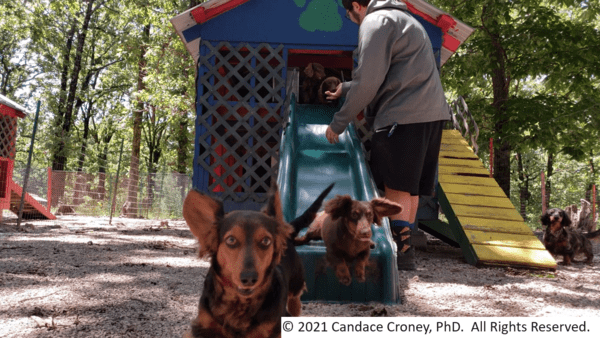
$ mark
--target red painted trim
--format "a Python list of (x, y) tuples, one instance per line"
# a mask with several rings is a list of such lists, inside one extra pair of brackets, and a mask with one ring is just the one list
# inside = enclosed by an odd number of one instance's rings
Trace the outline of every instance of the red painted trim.
[(353, 61), (351, 57), (345, 58), (308, 55), (297, 54), (295, 55), (288, 55), (288, 60), (287, 67), (306, 67), (310, 63), (318, 63), (326, 68), (349, 69), (349, 70), (353, 69)]
[(236, 7), (249, 1), (250, 0), (232, 0), (222, 5), (212, 8), (206, 8), (202, 6), (197, 7), (191, 11), (191, 15), (198, 24), (202, 24), (211, 19), (232, 9)]
[(443, 41), (442, 46), (452, 52), (454, 52), (457, 50), (461, 43), (460, 41), (446, 33), (443, 37)]
[(9, 116), (13, 117), (17, 117), (24, 118), (26, 115), (21, 111), (8, 106), (3, 104), (0, 104), (0, 114)]
[(457, 22), (450, 16), (446, 14), (441, 14), (438, 18), (436, 25), (437, 26), (441, 28), (443, 33), (446, 34), (452, 28), (456, 26)]
[[(335, 55), (340, 55), (347, 54), (348, 52), (340, 50), (320, 50), (300, 49), (289, 49), (288, 53), (291, 54), (314, 54)], [(352, 55), (351, 53), (350, 51), (350, 55)]]
[(437, 20), (434, 19), (434, 18), (427, 14), (418, 10), (410, 3), (406, 1), (405, 2), (406, 6), (407, 4), (408, 9), (411, 13), (415, 14), (421, 17), (428, 22), (429, 22), (437, 26)]
[(0, 157), (0, 187), (1, 191), (0, 198), (0, 212), (4, 209), (9, 209), (10, 207), (11, 192), (9, 183), (12, 179), (14, 165), (14, 161), (8, 158)]
[(455, 27), (457, 23), (450, 15), (444, 14), (440, 15), (437, 19), (435, 19), (429, 15), (416, 9), (413, 5), (405, 1), (406, 4), (410, 12), (417, 15), (421, 17), (428, 22), (438, 27), (442, 30), (443, 36), (443, 42), (442, 46), (454, 53), (457, 50), (461, 43), (460, 41), (448, 34), (448, 32), (451, 28)]

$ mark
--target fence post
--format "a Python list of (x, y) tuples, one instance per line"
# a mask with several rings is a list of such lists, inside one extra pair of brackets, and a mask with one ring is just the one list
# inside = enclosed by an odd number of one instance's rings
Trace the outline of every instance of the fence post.
[(541, 184), (542, 202), (542, 214), (544, 214), (546, 210), (546, 200), (545, 181), (545, 176), (543, 170), (541, 173)]
[(33, 149), (35, 140), (35, 135), (37, 130), (37, 126), (40, 107), (40, 101), (38, 101), (35, 116), (33, 130), (30, 145), (27, 165), (24, 178), (20, 203), (17, 224), (17, 228), (20, 228), (20, 222), (21, 224), (23, 210), (24, 202), (29, 176), (32, 158)]
[(123, 138), (122, 143), (120, 148), (120, 152), (117, 171), (114, 190), (113, 195), (110, 214), (109, 225), (112, 225), (112, 219), (115, 207), (116, 201), (116, 197), (118, 189), (119, 178), (121, 162), (123, 150), (124, 139)]
[(48, 174), (47, 177), (47, 210), (50, 214), (51, 210), (52, 192), (52, 169), (53, 168), (49, 167), (47, 169)]

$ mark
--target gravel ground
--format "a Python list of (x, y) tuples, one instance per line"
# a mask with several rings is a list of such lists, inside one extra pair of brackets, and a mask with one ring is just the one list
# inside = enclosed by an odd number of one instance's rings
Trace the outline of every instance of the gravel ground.
[[(196, 313), (197, 304), (209, 263), (196, 257), (196, 243), (183, 220), (147, 220), (114, 218), (111, 226), (107, 218), (61, 216), (56, 221), (26, 221), (19, 230), (14, 219), (5, 219), (0, 226), (0, 337), (180, 337)], [(555, 272), (497, 267), (476, 268), (466, 263), (460, 250), (430, 237), (426, 249), (417, 252), (418, 266), (416, 271), (400, 272), (402, 304), (391, 306), (379, 304), (337, 304), (303, 303), (303, 316), (344, 316), (451, 317), (460, 316), (477, 317), (500, 316), (547, 317), (600, 317), (600, 255), (597, 247), (593, 265), (578, 263), (569, 267), (560, 265)]]

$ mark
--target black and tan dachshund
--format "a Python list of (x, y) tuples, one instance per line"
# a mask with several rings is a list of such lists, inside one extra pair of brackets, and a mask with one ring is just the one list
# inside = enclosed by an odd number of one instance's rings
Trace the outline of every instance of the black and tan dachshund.
[(586, 255), (586, 263), (592, 264), (593, 256), (593, 249), (590, 240), (598, 240), (600, 237), (600, 231), (596, 231), (585, 234), (571, 227), (571, 220), (564, 210), (557, 208), (552, 208), (547, 210), (542, 215), (540, 219), (545, 228), (543, 239), (543, 243), (548, 251), (554, 255), (563, 255), (563, 265), (569, 265), (573, 262), (576, 255), (580, 253)]
[(211, 257), (211, 265), (205, 279), (197, 317), (192, 320), (191, 330), (185, 333), (185, 337), (235, 338), (242, 337), (263, 338), (280, 337), (281, 316), (299, 316), (301, 311), (300, 297), (305, 289), (304, 273), (301, 260), (292, 241), (301, 229), (309, 225), (314, 219), (324, 199), (333, 187), (333, 183), (318, 197), (303, 215), (289, 223), (284, 221), (278, 189), (275, 185), (271, 189), (269, 199), (262, 211), (235, 211), (224, 214), (223, 203), (195, 190), (190, 191), (184, 202), (183, 215), (191, 231), (198, 240), (200, 245), (199, 257), (207, 256)]

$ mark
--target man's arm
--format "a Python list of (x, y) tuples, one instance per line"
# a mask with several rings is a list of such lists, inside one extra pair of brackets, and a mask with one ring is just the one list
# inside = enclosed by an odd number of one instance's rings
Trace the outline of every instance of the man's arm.
[(343, 83), (341, 87), (342, 95), (347, 90), (346, 100), (340, 110), (334, 115), (333, 120), (329, 126), (332, 132), (336, 134), (341, 134), (352, 120), (372, 101), (385, 78), (391, 61), (391, 50), (393, 43), (393, 38), (394, 32), (391, 23), (384, 17), (380, 15), (367, 15), (359, 30), (358, 65), (354, 71), (352, 81)]

